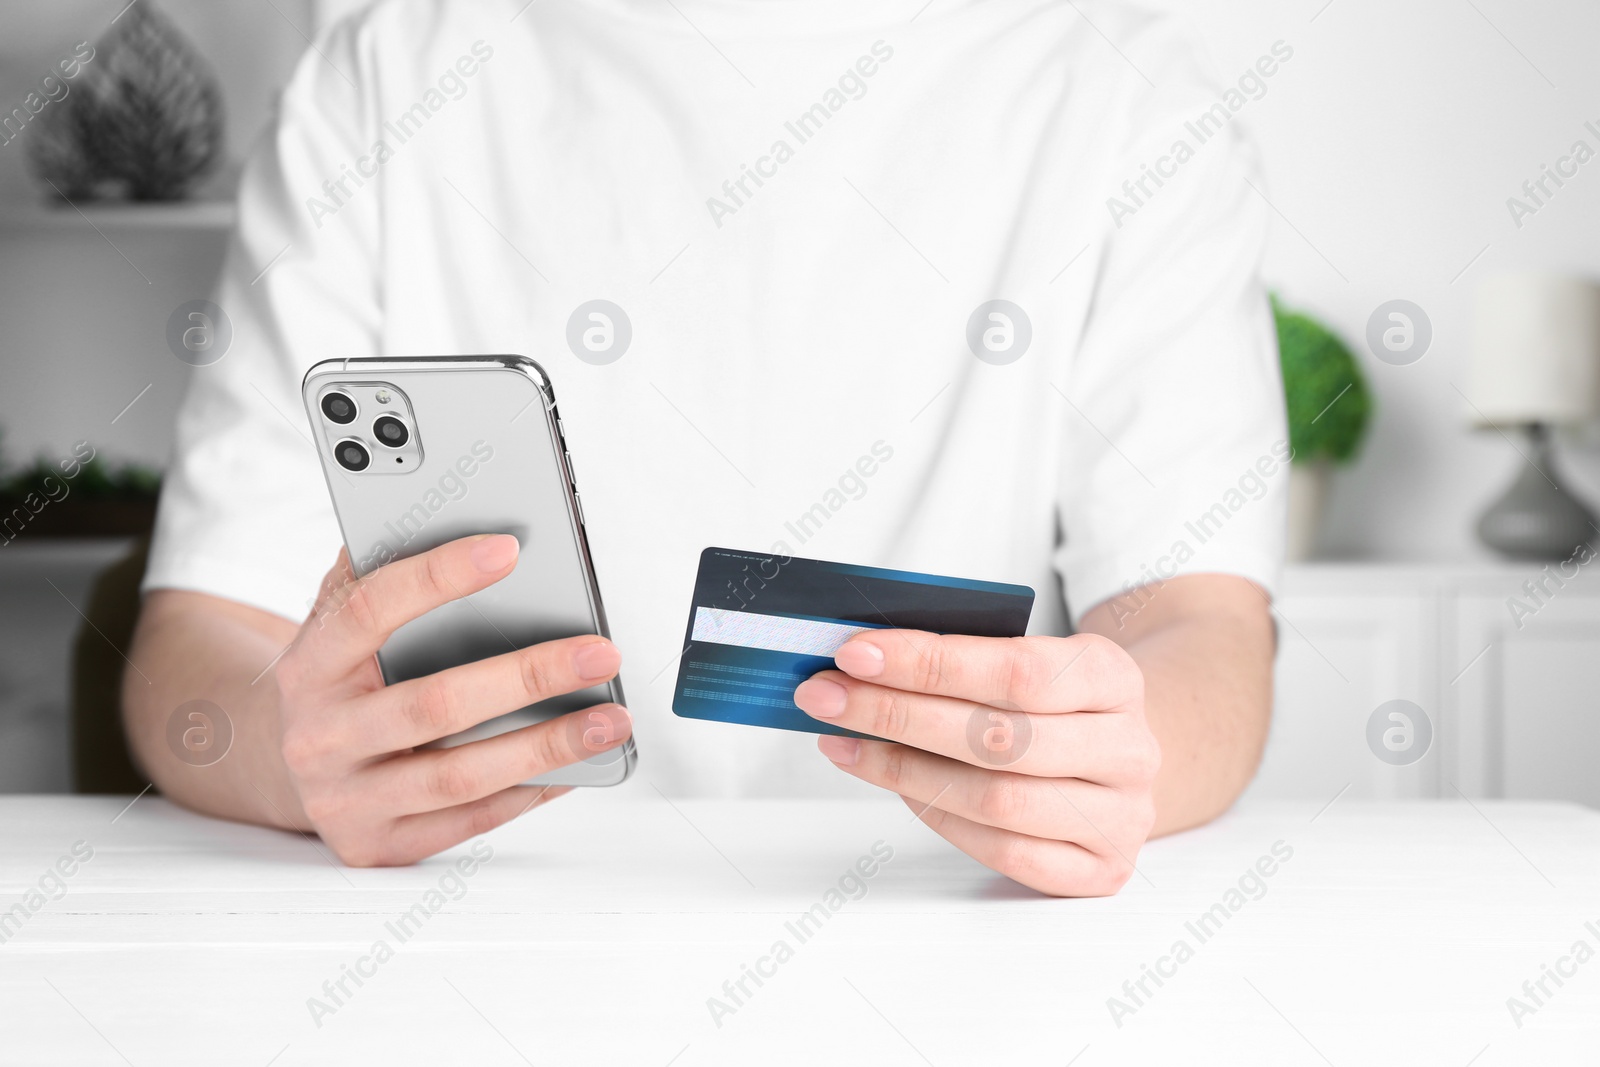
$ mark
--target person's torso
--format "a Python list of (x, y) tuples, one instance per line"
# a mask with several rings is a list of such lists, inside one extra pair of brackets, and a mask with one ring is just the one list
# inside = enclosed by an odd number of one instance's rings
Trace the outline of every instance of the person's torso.
[[(372, 176), (349, 193), (380, 200), (384, 354), (515, 352), (535, 357), (551, 374), (566, 426), (596, 562), (646, 762), (654, 746), (681, 746), (667, 773), (791, 790), (841, 779), (804, 739), (683, 720), (663, 730), (698, 553), (709, 544), (1030, 584), (1039, 592), (1033, 629), (1061, 633), (1066, 625), (1052, 569), (1060, 422), (1072, 412), (1060, 392), (1088, 312), (1129, 87), (1117, 57), (1070, 6), (1029, 2), (929, 6), (790, 2), (613, 3), (508, 5), (395, 3), (370, 18), (375, 80), (369, 156), (350, 165)], [(996, 299), (1017, 305), (994, 320), (979, 306)]]

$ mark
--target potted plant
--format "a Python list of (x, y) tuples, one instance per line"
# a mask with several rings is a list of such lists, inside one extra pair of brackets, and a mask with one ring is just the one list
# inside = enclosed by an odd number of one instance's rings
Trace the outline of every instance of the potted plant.
[(36, 174), (49, 185), (53, 200), (122, 199), (141, 202), (185, 200), (200, 182), (215, 171), (222, 158), (224, 115), (220, 89), (209, 65), (166, 16), (148, 1), (127, 6), (84, 60), (77, 85), (41, 117), (39, 132), (29, 140), (29, 157)]
[(1359, 448), (1371, 413), (1372, 400), (1357, 359), (1335, 333), (1306, 314), (1285, 309), (1274, 294), (1272, 304), (1278, 340), (1292, 454), (1287, 553), (1290, 560), (1310, 559), (1315, 549), (1332, 468), (1352, 461)]
[(110, 465), (87, 442), (79, 442), (71, 454), (56, 462), (42, 457), (27, 467), (9, 471), (0, 463), (0, 547), (19, 539), (29, 541), (41, 538), (142, 536), (152, 529), (161, 477), (154, 469), (131, 463)]

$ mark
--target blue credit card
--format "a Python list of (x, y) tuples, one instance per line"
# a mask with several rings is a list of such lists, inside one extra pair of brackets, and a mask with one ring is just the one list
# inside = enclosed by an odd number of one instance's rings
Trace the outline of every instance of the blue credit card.
[(900, 628), (995, 637), (1021, 636), (1026, 632), (1035, 593), (1025, 586), (709, 547), (702, 554), (671, 708), (680, 716), (815, 733), (858, 735), (807, 716), (792, 700), (796, 686), (819, 671), (834, 668), (833, 653), (856, 633), (871, 629)]

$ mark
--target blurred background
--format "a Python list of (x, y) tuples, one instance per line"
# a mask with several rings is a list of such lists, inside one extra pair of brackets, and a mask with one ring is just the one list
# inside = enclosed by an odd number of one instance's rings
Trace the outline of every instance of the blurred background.
[[(1600, 82), (1600, 6), (1583, 0), (1194, 0), (1144, 5), (1182, 12), (1201, 33), (1223, 85), (1234, 83), (1280, 40), (1294, 52), (1235, 117), (1258, 143), (1275, 224), (1265, 274), (1279, 298), (1287, 384), (1299, 451), (1293, 508), (1296, 554), (1281, 597), (1278, 712), (1267, 761), (1252, 793), (1271, 796), (1533, 796), (1599, 803), (1600, 594), (1583, 548), (1600, 495), (1600, 300)], [(314, 0), (0, 1), (0, 116), (11, 115), (82, 41), (100, 41), (153, 5), (200, 64), (224, 107), (215, 168), (168, 202), (59, 204), (28, 161), (42, 125), (13, 123), (0, 146), (0, 476), (0, 519), (26, 491), (35, 457), (55, 463), (88, 440), (97, 464), (74, 498), (0, 544), (0, 791), (63, 791), (73, 788), (74, 648), (103, 661), (114, 641), (90, 624), (96, 579), (149, 523), (151, 485), (168, 459), (173, 420), (189, 368), (168, 346), (168, 321), (178, 307), (209, 294), (233, 220), (231, 184), (272, 111), (275, 94), (320, 26), (359, 4)]]

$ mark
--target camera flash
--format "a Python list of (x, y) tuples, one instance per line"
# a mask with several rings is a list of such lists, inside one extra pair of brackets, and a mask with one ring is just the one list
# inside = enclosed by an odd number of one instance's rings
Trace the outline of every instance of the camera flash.
[(375, 398), (379, 404), (388, 405), (391, 401), (391, 394), (386, 389), (380, 389), (375, 393)]

